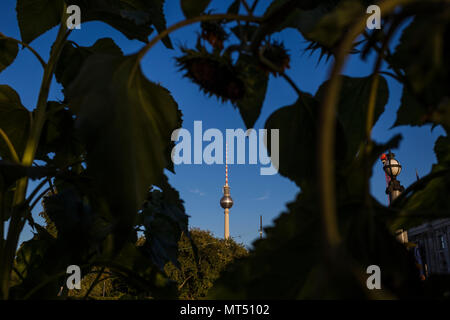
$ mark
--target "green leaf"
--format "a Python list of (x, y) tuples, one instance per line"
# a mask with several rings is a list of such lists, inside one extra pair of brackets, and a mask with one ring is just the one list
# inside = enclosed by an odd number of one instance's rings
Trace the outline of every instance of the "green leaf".
[(264, 14), (266, 20), (258, 31), (258, 35), (259, 39), (263, 39), (265, 35), (281, 31), (286, 28), (294, 28), (301, 32), (305, 36), (306, 32), (311, 32), (321, 19), (327, 14), (332, 11), (336, 5), (336, 1), (331, 0), (313, 1), (281, 0), (273, 1)]
[[(439, 92), (444, 94), (448, 91), (449, 80), (448, 71), (449, 64), (446, 58), (449, 54), (448, 47), (444, 45), (446, 37), (450, 29), (450, 24), (448, 20), (448, 9), (447, 14), (443, 13), (435, 13), (432, 19), (427, 15), (419, 15), (404, 29), (397, 47), (396, 48), (391, 62), (397, 67), (403, 69), (408, 77), (413, 90), (418, 93), (431, 89), (433, 89), (430, 84), (438, 86)], [(416, 52), (412, 57), (411, 52)], [(445, 81), (440, 84), (439, 81)], [(430, 92), (429, 97), (432, 97)]]
[(179, 117), (177, 104), (166, 89), (147, 80), (143, 74), (136, 56), (121, 57), (99, 54), (94, 54), (87, 59), (79, 75), (69, 88), (67, 94), (77, 118), (77, 123), (82, 141), (86, 145), (87, 153), (88, 173), (93, 177), (99, 193), (104, 196), (113, 215), (117, 220), (118, 228), (130, 228), (133, 224), (138, 210), (142, 205), (150, 185), (159, 183), (163, 174), (163, 169), (167, 167), (169, 160), (167, 156), (173, 130), (178, 129)]
[(8, 220), (11, 214), (15, 189), (17, 180), (23, 177), (28, 177), (31, 179), (40, 179), (44, 177), (52, 176), (56, 174), (56, 170), (51, 168), (34, 166), (32, 167), (26, 167), (16, 163), (6, 160), (0, 159), (0, 219)]
[[(42, 160), (56, 167), (65, 169), (70, 166), (80, 162), (81, 155), (84, 150), (76, 133), (74, 114), (68, 107), (60, 103), (53, 101), (49, 101), (47, 104), (47, 116), (42, 131), (36, 155), (36, 159)], [(49, 153), (54, 153), (53, 158), (49, 158)]]
[[(159, 0), (146, 1), (134, 0), (66, 0), (67, 4), (76, 5), (80, 7), (82, 14), (82, 22), (95, 21), (101, 21), (106, 23), (123, 33), (128, 39), (136, 39), (144, 42), (148, 42), (148, 37), (154, 29), (151, 26), (157, 25), (158, 30), (165, 29), (165, 19), (162, 10), (163, 1)], [(166, 44), (169, 44), (167, 39)]]
[[(358, 151), (361, 144), (365, 142), (366, 136), (366, 123), (370, 93), (373, 77), (354, 78), (347, 76), (342, 76), (342, 86), (338, 106), (338, 117), (343, 126), (347, 142), (348, 154), (350, 158), (354, 157)], [(384, 77), (380, 76), (373, 119), (374, 125), (384, 111), (385, 106), (388, 100), (389, 93), (387, 83)], [(321, 101), (328, 86), (328, 80), (317, 90), (316, 97)]]
[[(317, 23), (325, 14), (330, 12), (334, 7), (333, 1), (303, 1), (281, 0), (277, 0), (272, 2), (270, 6), (267, 9), (264, 15), (266, 17), (274, 17), (276, 15), (284, 16), (284, 19), (281, 18), (276, 21), (274, 27), (275, 32), (280, 31), (285, 28), (293, 28), (297, 29), (301, 32), (310, 32)], [(279, 12), (284, 12), (283, 15), (279, 14)]]
[[(314, 157), (309, 155), (314, 155), (316, 150), (317, 116), (317, 102), (313, 97), (308, 94), (302, 94), (295, 104), (281, 108), (274, 112), (267, 120), (265, 126), (266, 130), (273, 129), (279, 129), (280, 140), (279, 143), (279, 156), (280, 160), (279, 169), (280, 174), (289, 178), (300, 185), (307, 179), (311, 178), (315, 171)], [(266, 150), (271, 150), (270, 143)]]
[(141, 218), (145, 229), (145, 241), (143, 248), (151, 258), (154, 264), (162, 270), (168, 261), (178, 266), (178, 243), (183, 233), (188, 233), (188, 217), (185, 213), (183, 202), (179, 197), (179, 193), (168, 184), (167, 177), (164, 176), (163, 183), (160, 184), (162, 191), (154, 189), (149, 192), (147, 200), (144, 205)]
[(434, 148), (438, 162), (433, 167), (431, 173), (427, 176), (423, 177), (415, 183), (415, 188), (406, 194), (401, 195), (407, 197), (398, 203), (397, 201), (392, 204), (399, 208), (397, 214), (391, 223), (393, 228), (410, 228), (435, 219), (450, 218), (450, 201), (448, 196), (450, 188), (450, 138), (441, 136), (437, 140)]
[(432, 220), (448, 218), (450, 217), (450, 203), (448, 195), (448, 190), (450, 190), (450, 175), (448, 167), (446, 173), (428, 182), (424, 188), (417, 190), (406, 199), (395, 217), (391, 223), (392, 229), (397, 228), (401, 228), (408, 229)]
[(184, 14), (187, 19), (198, 16), (206, 9), (211, 1), (212, 0), (181, 0), (181, 7)]
[(57, 81), (62, 84), (64, 88), (67, 88), (79, 73), (85, 60), (91, 55), (95, 53), (101, 53), (122, 56), (123, 53), (119, 46), (117, 46), (113, 40), (109, 38), (104, 38), (96, 41), (95, 44), (90, 47), (81, 47), (70, 41), (65, 43), (55, 69), (55, 76)]
[(321, 56), (333, 54), (335, 48), (348, 27), (355, 19), (364, 13), (367, 6), (365, 0), (349, 0), (345, 1), (325, 0), (317, 1), (275, 0), (268, 8), (265, 13), (266, 20), (258, 31), (256, 40), (261, 41), (266, 35), (281, 31), (287, 28), (292, 28), (298, 30), (306, 40), (311, 42), (307, 50), (321, 49)]
[(7, 38), (3, 38), (0, 34), (0, 72), (1, 72), (7, 68), (8, 66), (12, 64), (16, 57), (18, 53), (19, 47), (18, 49), (18, 44), (14, 40)]
[(422, 106), (406, 87), (404, 87), (403, 90), (400, 107), (397, 111), (397, 116), (396, 121), (393, 127), (407, 125), (415, 126), (419, 126), (424, 124), (429, 121), (430, 117), (428, 114), (428, 110)]
[[(153, 30), (152, 25), (160, 32), (166, 29), (166, 23), (163, 11), (163, 6), (164, 0), (148, 0), (146, 1), (138, 0), (65, 0), (69, 4), (73, 4), (77, 5), (81, 8), (82, 16), (82, 22), (95, 21), (101, 21), (106, 23), (123, 33), (128, 39), (136, 39), (144, 42), (148, 42), (148, 37)], [(168, 48), (172, 47), (169, 37), (164, 37), (163, 42)]]
[[(64, 2), (67, 6), (74, 5), (78, 5), (81, 10), (81, 18), (82, 22), (96, 21), (101, 21), (106, 23), (123, 33), (128, 39), (137, 39), (144, 42), (148, 42), (148, 37), (153, 30), (151, 26), (153, 26), (160, 32), (166, 28), (166, 23), (163, 11), (163, 0), (151, 0), (147, 1), (139, 0), (19, 0), (17, 4), (17, 15), (23, 41), (28, 43), (61, 22), (61, 18), (63, 14)], [(165, 37), (162, 42), (169, 48), (173, 48), (169, 38)]]
[(445, 164), (449, 165), (450, 163), (450, 137), (446, 137), (442, 136), (437, 139), (434, 149), (439, 164)]
[(263, 71), (258, 64), (258, 60), (249, 55), (241, 54), (237, 62), (236, 67), (240, 69), (240, 74), (242, 74), (245, 87), (246, 88), (244, 97), (236, 102), (236, 106), (238, 107), (241, 115), (247, 128), (252, 128), (259, 117), (264, 101), (268, 84), (268, 74)]
[[(402, 102), (397, 115), (395, 126), (404, 125), (422, 125), (426, 123), (442, 124), (448, 131), (450, 127), (450, 105), (448, 95), (448, 88), (450, 87), (449, 62), (447, 58), (450, 54), (446, 40), (450, 31), (450, 25), (448, 17), (448, 11), (444, 5), (440, 4), (431, 5), (423, 14), (418, 14), (410, 24), (404, 29), (398, 45), (389, 63), (395, 68), (402, 70), (405, 75), (406, 83), (403, 91)], [(411, 56), (411, 52), (416, 53)]]
[[(287, 177), (295, 182), (301, 187), (305, 185), (309, 185), (315, 176), (317, 163), (315, 157), (317, 148), (316, 143), (318, 130), (317, 126), (318, 122), (318, 101), (308, 93), (302, 93), (300, 97), (293, 105), (280, 108), (271, 115), (266, 122), (265, 129), (279, 129), (279, 173)], [(346, 151), (341, 127), (338, 123), (336, 133), (336, 163), (339, 163)], [(266, 149), (271, 150), (270, 140)]]
[[(304, 34), (307, 39), (319, 43), (326, 48), (330, 49), (336, 46), (350, 25), (360, 16), (365, 12), (365, 9), (359, 0), (350, 0), (346, 1), (343, 1), (338, 4), (335, 9), (328, 13), (330, 6), (326, 4), (313, 12), (319, 19), (316, 24), (310, 22), (306, 24), (302, 24), (298, 25), (299, 30)], [(309, 29), (311, 31), (305, 31)]]
[(6, 160), (0, 159), (0, 218), (4, 221), (8, 220), (11, 214), (14, 195), (17, 180), (21, 179), (20, 178), (28, 176), (32, 179), (38, 179), (55, 173), (54, 171), (43, 167), (25, 167), (19, 164)]
[(57, 230), (58, 248), (62, 251), (66, 250), (71, 252), (67, 256), (73, 260), (87, 262), (91, 256), (93, 251), (99, 251), (102, 242), (107, 236), (111, 229), (111, 224), (104, 219), (95, 209), (95, 204), (88, 200), (88, 196), (81, 193), (86, 190), (77, 191), (75, 187), (71, 186), (67, 186), (63, 188), (57, 188), (56, 193), (47, 195), (43, 200), (44, 215), (47, 216), (49, 222), (53, 223)]
[(379, 163), (379, 158), (382, 153), (392, 149), (397, 149), (402, 137), (401, 135), (396, 135), (386, 143), (382, 144), (372, 143), (370, 150), (364, 149), (354, 157), (342, 162), (336, 173), (338, 182), (336, 186), (336, 190), (337, 198), (342, 201), (352, 201), (356, 198), (363, 199), (363, 197), (367, 196), (367, 192), (370, 190), (369, 179), (372, 175), (373, 168), (376, 163)]
[(17, 19), (19, 24), (22, 41), (28, 44), (44, 33), (60, 23), (63, 16), (64, 0), (18, 0), (16, 8), (17, 14)]
[[(19, 157), (21, 157), (23, 153), (28, 135), (30, 124), (30, 113), (22, 104), (19, 95), (10, 87), (6, 85), (0, 85), (0, 128), (5, 132), (15, 149)], [(4, 159), (12, 159), (8, 147), (3, 138), (0, 138), (0, 156)]]

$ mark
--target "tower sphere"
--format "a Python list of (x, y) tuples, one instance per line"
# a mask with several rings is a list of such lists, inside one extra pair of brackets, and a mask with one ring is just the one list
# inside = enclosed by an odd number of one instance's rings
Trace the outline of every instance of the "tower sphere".
[(222, 197), (220, 201), (220, 204), (222, 208), (227, 209), (231, 208), (233, 205), (233, 201), (231, 197), (226, 195)]

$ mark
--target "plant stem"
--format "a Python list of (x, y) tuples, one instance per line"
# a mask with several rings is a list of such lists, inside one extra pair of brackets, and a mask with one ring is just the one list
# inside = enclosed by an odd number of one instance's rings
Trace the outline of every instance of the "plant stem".
[(248, 4), (247, 4), (246, 0), (240, 0), (241, 4), (242, 3), (246, 10), (249, 15), (252, 15), (252, 11)]
[[(377, 95), (377, 91), (379, 86), (379, 73), (382, 63), (385, 58), (386, 53), (389, 49), (389, 43), (395, 31), (400, 24), (402, 20), (395, 20), (389, 28), (383, 41), (381, 48), (378, 52), (377, 59), (372, 73), (373, 77), (370, 94), (369, 100), (368, 111), (366, 121), (366, 136), (368, 143), (368, 147), (367, 152), (369, 152), (372, 146), (371, 134), (372, 128), (374, 124), (374, 115)], [(367, 36), (366, 32), (365, 34), (366, 38)]]
[[(66, 14), (66, 6), (64, 6), (59, 31), (53, 47), (49, 61), (45, 67), (35, 113), (36, 114), (25, 149), (22, 159), (22, 165), (29, 167), (33, 162), (46, 116), (47, 101), (55, 67), (64, 43), (69, 33), (66, 30), (65, 20)], [(13, 208), (6, 241), (3, 253), (1, 259), (2, 263), (0, 266), (0, 297), (4, 299), (8, 299), (9, 293), (9, 281), (20, 234), (25, 224), (23, 204), (25, 200), (28, 183), (28, 177), (23, 177), (17, 183), (16, 190), (14, 194), (13, 204)]]
[(255, 0), (252, 5), (251, 10), (253, 13), (254, 11), (255, 10), (259, 0)]
[(0, 128), (0, 136), (2, 137), (6, 144), (11, 154), (12, 158), (16, 163), (20, 163), (20, 161), (17, 153), (12, 143), (7, 135), (4, 131), (4, 130)]
[(29, 209), (31, 212), (37, 204), (51, 189), (52, 188), (48, 187), (42, 191), (36, 199), (30, 204)]
[[(334, 164), (334, 153), (335, 155), (334, 136), (336, 123), (335, 119), (336, 107), (341, 86), (341, 80), (340, 73), (344, 66), (348, 55), (353, 45), (354, 40), (363, 32), (366, 26), (366, 15), (362, 15), (347, 33), (338, 49), (333, 67), (330, 76), (329, 85), (324, 98), (321, 109), (318, 145), (318, 170), (319, 196), (321, 209), (325, 232), (326, 245), (331, 249), (335, 248), (340, 245), (341, 239), (338, 228), (336, 213), (335, 179)], [(386, 0), (378, 4), (381, 10), (382, 15), (390, 14), (398, 5), (416, 1), (414, 0)]]

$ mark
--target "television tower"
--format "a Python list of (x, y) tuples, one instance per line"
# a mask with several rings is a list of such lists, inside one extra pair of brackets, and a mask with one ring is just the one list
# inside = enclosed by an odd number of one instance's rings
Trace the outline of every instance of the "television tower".
[(229, 239), (229, 210), (233, 205), (233, 201), (230, 195), (230, 188), (228, 184), (228, 165), (227, 161), (228, 157), (228, 148), (226, 144), (226, 151), (225, 172), (225, 184), (223, 188), (223, 194), (224, 194), (220, 201), (220, 204), (222, 208), (224, 208), (225, 221), (224, 222), (224, 237), (226, 240)]

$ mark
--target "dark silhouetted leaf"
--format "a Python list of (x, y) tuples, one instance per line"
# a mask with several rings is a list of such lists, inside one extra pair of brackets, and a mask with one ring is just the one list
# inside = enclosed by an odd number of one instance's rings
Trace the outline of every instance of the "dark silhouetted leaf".
[[(77, 5), (81, 8), (82, 16), (82, 22), (93, 21), (101, 21), (106, 23), (120, 31), (130, 39), (137, 39), (146, 43), (152, 30), (152, 25), (157, 26), (158, 31), (165, 29), (165, 20), (162, 9), (163, 1), (161, 0), (144, 1), (140, 0), (70, 0), (66, 2), (73, 5)], [(167, 39), (165, 44), (171, 47), (169, 40)]]
[(355, 20), (356, 18), (365, 13), (365, 9), (368, 1), (362, 0), (339, 1), (333, 0), (310, 1), (282, 0), (272, 1), (264, 16), (268, 19), (258, 31), (257, 41), (261, 39), (265, 33), (269, 34), (281, 31), (287, 28), (293, 28), (299, 31), (305, 39), (311, 42), (306, 50), (314, 51), (320, 48), (321, 52), (320, 58), (324, 56), (329, 57), (334, 51), (346, 30)]
[[(166, 28), (165, 18), (163, 12), (163, 0), (153, 0), (149, 1), (137, 0), (46, 0), (19, 0), (17, 4), (17, 12), (19, 24), (23, 41), (28, 43), (53, 27), (60, 23), (63, 13), (64, 2), (68, 5), (78, 5), (81, 10), (81, 16), (82, 22), (95, 21), (101, 21), (110, 25), (120, 31), (130, 39), (137, 39), (146, 43), (152, 30), (152, 24), (160, 32)], [(167, 47), (172, 48), (170, 40), (167, 36), (163, 41)]]
[[(280, 140), (279, 143), (279, 173), (296, 182), (300, 187), (315, 177), (317, 165), (314, 155), (316, 154), (317, 148), (316, 143), (318, 130), (317, 126), (318, 122), (318, 106), (319, 102), (309, 94), (303, 92), (301, 96), (295, 104), (281, 108), (274, 112), (267, 120), (265, 126), (266, 129), (279, 129)], [(338, 122), (336, 130), (336, 165), (344, 160), (346, 152), (345, 139), (341, 126)], [(271, 150), (270, 138), (268, 142), (267, 150)]]
[(234, 0), (232, 4), (229, 7), (227, 11), (227, 13), (232, 14), (238, 14), (240, 6), (240, 4), (241, 0)]
[(63, 16), (64, 0), (18, 0), (16, 8), (18, 21), (23, 42), (29, 43), (61, 22)]
[[(79, 162), (82, 154), (84, 150), (79, 138), (76, 133), (74, 114), (68, 107), (60, 103), (53, 101), (49, 101), (47, 105), (48, 115), (43, 127), (40, 141), (36, 155), (37, 159), (43, 160), (50, 164), (59, 168), (66, 168)], [(54, 154), (52, 158), (49, 157), (49, 153)]]
[(434, 149), (437, 159), (438, 159), (438, 163), (443, 165), (445, 164), (449, 165), (450, 163), (450, 137), (444, 137), (442, 136), (437, 139)]
[(160, 182), (164, 168), (168, 166), (167, 149), (171, 141), (170, 136), (179, 124), (179, 116), (177, 104), (166, 89), (147, 80), (142, 73), (136, 56), (120, 57), (108, 55), (96, 54), (88, 58), (78, 76), (68, 90), (68, 98), (77, 117), (77, 121), (82, 141), (86, 144), (89, 175), (93, 177), (100, 193), (105, 197), (113, 214), (118, 220), (117, 227), (125, 230), (133, 225), (138, 210), (142, 205), (149, 187)]
[(101, 53), (122, 56), (123, 54), (122, 50), (118, 47), (112, 39), (108, 38), (104, 38), (96, 41), (94, 45), (90, 47), (81, 47), (72, 42), (65, 43), (56, 67), (55, 72), (56, 78), (66, 89), (77, 76), (80, 71), (85, 60), (91, 55), (95, 53)]
[(178, 266), (178, 243), (183, 233), (188, 233), (188, 217), (185, 213), (183, 203), (179, 196), (178, 192), (169, 185), (165, 176), (164, 181), (161, 185), (162, 192), (156, 189), (149, 192), (147, 200), (144, 205), (141, 218), (142, 224), (145, 228), (144, 234), (146, 239), (143, 248), (150, 256), (154, 264), (162, 270), (167, 262), (171, 262)]
[(450, 217), (450, 199), (448, 196), (448, 190), (450, 190), (450, 137), (439, 137), (435, 145), (435, 151), (438, 161), (433, 167), (430, 175), (434, 175), (433, 179), (428, 179), (428, 176), (423, 177), (415, 183), (416, 187), (414, 191), (401, 196), (406, 196), (405, 199), (397, 199), (401, 202), (396, 201), (392, 204), (400, 209), (392, 223), (392, 228), (398, 228), (400, 227), (405, 229), (419, 225), (422, 223), (436, 219)]
[(427, 120), (427, 110), (419, 103), (417, 101), (410, 93), (408, 89), (404, 86), (400, 106), (397, 112), (397, 117), (394, 126), (398, 126), (407, 125), (416, 126), (423, 125)]
[[(23, 153), (28, 135), (30, 124), (30, 113), (22, 104), (19, 95), (10, 87), (6, 85), (0, 85), (0, 128), (5, 132), (15, 149), (20, 158)], [(0, 140), (0, 156), (4, 159), (11, 159), (11, 153), (2, 137)]]
[(208, 6), (211, 1), (212, 0), (181, 0), (181, 7), (184, 14), (186, 18), (191, 18), (199, 15), (204, 12), (204, 11)]
[(268, 82), (268, 74), (263, 71), (258, 65), (258, 61), (251, 56), (243, 54), (241, 54), (237, 62), (236, 67), (240, 69), (240, 72), (243, 76), (243, 80), (246, 88), (244, 98), (237, 101), (236, 105), (239, 109), (241, 115), (247, 128), (252, 128), (259, 117), (266, 94)]
[[(355, 78), (346, 76), (342, 76), (342, 88), (340, 92), (340, 97), (338, 107), (338, 117), (343, 126), (347, 142), (348, 152), (348, 157), (353, 158), (359, 150), (361, 143), (365, 142), (366, 136), (366, 122), (370, 93), (373, 77)], [(388, 100), (389, 93), (386, 80), (380, 76), (373, 119), (375, 124), (378, 119), (384, 111), (384, 108)], [(328, 85), (328, 82), (324, 82), (316, 94), (316, 97), (321, 100)]]
[(397, 117), (396, 126), (403, 125), (422, 125), (426, 123), (443, 124), (449, 131), (450, 125), (450, 99), (448, 94), (450, 85), (450, 77), (449, 73), (450, 65), (447, 58), (450, 54), (450, 47), (446, 40), (450, 34), (450, 25), (448, 17), (448, 6), (441, 4), (429, 5), (428, 9), (417, 15), (411, 23), (404, 29), (398, 45), (392, 57), (389, 61), (395, 68), (403, 70), (407, 82), (403, 91), (402, 102)]
[(0, 37), (0, 72), (1, 72), (5, 69), (11, 64), (12, 64), (16, 57), (18, 53), (18, 45), (14, 40), (6, 38), (3, 38), (1, 34)]
[[(443, 45), (450, 28), (450, 24), (448, 20), (448, 9), (447, 16), (444, 14), (435, 15), (431, 21), (427, 14), (417, 16), (410, 25), (404, 29), (398, 45), (395, 50), (392, 60), (396, 67), (404, 69), (409, 80), (413, 90), (418, 93), (432, 88), (430, 85), (438, 86), (433, 93), (444, 93), (448, 91), (449, 82), (449, 77), (445, 67), (449, 66), (446, 58), (450, 52), (448, 50), (448, 45)], [(441, 83), (438, 82), (445, 80), (445, 82)], [(411, 56), (411, 52), (416, 53)], [(432, 97), (430, 92), (428, 97)]]
[(343, 35), (352, 23), (364, 13), (365, 13), (365, 7), (358, 0), (340, 1), (334, 9), (328, 0), (324, 4), (313, 10), (313, 14), (307, 19), (305, 14), (296, 21), (301, 21), (297, 28), (298, 28), (308, 40), (316, 42), (323, 46), (329, 50), (337, 46)]
[[(318, 103), (310, 94), (302, 94), (295, 104), (281, 108), (274, 112), (267, 120), (265, 126), (266, 129), (279, 129), (280, 138), (279, 155), (280, 160), (279, 169), (280, 174), (291, 179), (300, 185), (307, 179), (311, 178), (315, 173), (316, 166), (313, 155), (316, 153), (317, 119), (317, 109)], [(270, 143), (266, 149), (271, 150)]]

